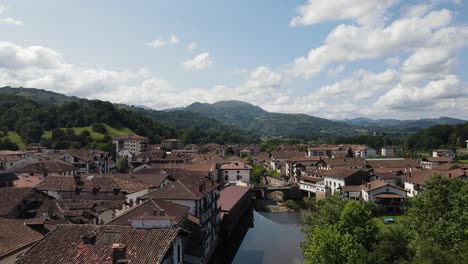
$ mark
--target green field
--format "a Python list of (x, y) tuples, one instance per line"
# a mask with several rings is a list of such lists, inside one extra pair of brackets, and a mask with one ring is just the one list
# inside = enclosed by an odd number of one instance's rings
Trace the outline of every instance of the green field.
[(7, 138), (8, 138), (13, 142), (17, 144), (19, 148), (23, 148), (25, 145), (20, 136), (20, 135), (15, 132), (8, 132), (8, 134)]
[[(382, 216), (373, 218), (373, 220), (378, 228), (380, 229), (384, 229), (389, 227), (390, 226), (394, 225), (398, 225), (402, 224), (403, 221), (405, 216), (404, 215), (400, 215), (392, 216), (388, 215), (386, 216)], [(383, 220), (385, 218), (393, 218), (394, 222), (394, 223), (389, 224), (385, 224)]]
[[(109, 136), (113, 137), (134, 134), (133, 131), (128, 128), (118, 129), (111, 127), (107, 125), (104, 125), (108, 132)], [(103, 134), (95, 132), (92, 130), (91, 126), (86, 126), (88, 127), (79, 127), (71, 128), (74, 130), (75, 134), (79, 134), (84, 131), (87, 130), (90, 132), (91, 136), (94, 140), (99, 140), (103, 138), (104, 136)], [(17, 144), (19, 148), (23, 148), (26, 146), (25, 145), (20, 136), (20, 135), (15, 132), (13, 132), (9, 131), (7, 137), (13, 142)], [(52, 135), (52, 131), (47, 131), (41, 136), (46, 139), (51, 139)], [(61, 129), (65, 130), (65, 128)]]
[[(104, 124), (104, 125), (108, 132), (109, 136), (114, 137), (118, 136), (122, 136), (132, 134), (134, 134), (133, 131), (127, 128), (119, 129), (114, 128)], [(88, 126), (84, 127), (77, 127), (71, 128), (74, 130), (75, 134), (79, 134), (86, 130), (90, 132), (92, 138), (96, 140), (102, 139), (104, 136), (104, 134), (98, 133), (92, 130), (91, 126)], [(50, 131), (46, 131), (43, 135), (42, 137), (46, 139), (50, 139), (52, 136), (52, 132)], [(62, 128), (63, 131), (67, 128)]]

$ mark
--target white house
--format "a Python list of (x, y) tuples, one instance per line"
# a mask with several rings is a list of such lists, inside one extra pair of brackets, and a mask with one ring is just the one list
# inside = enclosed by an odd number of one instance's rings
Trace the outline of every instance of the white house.
[(231, 162), (222, 166), (221, 166), (220, 170), (224, 181), (230, 183), (242, 182), (246, 183), (250, 183), (250, 175), (252, 168), (250, 165), (243, 163), (239, 161), (234, 161), (236, 162)]
[(432, 156), (435, 157), (445, 157), (453, 159), (455, 158), (455, 152), (453, 150), (443, 149), (435, 149), (437, 150), (433, 150), (433, 152)]
[(396, 154), (403, 151), (403, 148), (400, 146), (384, 146), (383, 148), (382, 146), (381, 155), (384, 157), (392, 157), (396, 156)]

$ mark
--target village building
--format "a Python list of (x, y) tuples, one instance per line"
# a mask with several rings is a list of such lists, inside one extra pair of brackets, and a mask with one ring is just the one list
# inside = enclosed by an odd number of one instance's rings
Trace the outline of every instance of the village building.
[(116, 150), (116, 152), (119, 157), (124, 156), (130, 159), (137, 156), (141, 153), (149, 150), (149, 142), (148, 138), (142, 136), (136, 135), (128, 135), (126, 136), (114, 137), (112, 140)]
[(16, 173), (10, 171), (6, 171), (0, 170), (0, 188), (5, 187), (12, 187), (14, 186), (14, 182), (18, 180)]
[(42, 161), (22, 163), (10, 169), (18, 174), (32, 176), (36, 177), (59, 176), (70, 176), (72, 177), (78, 174), (77, 168), (71, 164), (65, 161), (61, 160), (44, 160)]
[(384, 146), (383, 148), (382, 146), (381, 153), (382, 157), (394, 157), (398, 154), (396, 153), (401, 153), (403, 150), (404, 149), (400, 146)]
[(448, 157), (425, 157), (421, 159), (420, 164), (423, 169), (432, 169), (440, 165), (448, 163), (451, 164), (453, 161), (453, 159)]
[(371, 174), (368, 170), (357, 169), (343, 168), (334, 168), (329, 170), (324, 170), (322, 173), (326, 190), (327, 193), (334, 194), (335, 192), (339, 192), (340, 188), (344, 186), (355, 185), (359, 185), (364, 182), (368, 182), (370, 178)]
[(432, 151), (432, 157), (445, 157), (449, 158), (454, 159), (455, 157), (456, 156), (454, 151), (453, 150), (445, 149), (437, 149)]
[(166, 228), (177, 227), (188, 230), (188, 215), (189, 207), (159, 199), (149, 199), (130, 209), (108, 223), (108, 225), (115, 225), (132, 226), (138, 228)]
[(33, 245), (42, 239), (47, 232), (49, 232), (51, 227), (45, 227), (42, 222), (36, 222), (20, 219), (9, 219), (0, 217), (0, 263), (7, 264), (13, 264), (17, 259), (20, 256), (30, 249)]
[(222, 180), (227, 183), (236, 185), (239, 181), (246, 184), (250, 184), (250, 176), (252, 168), (251, 166), (242, 162), (238, 161), (234, 161), (220, 167), (220, 171), (222, 176)]
[(184, 145), (182, 140), (176, 139), (164, 139), (166, 140), (161, 140), (161, 149), (168, 150), (180, 150), (184, 149)]
[(275, 151), (271, 153), (270, 160), (270, 169), (274, 170), (281, 174), (282, 175), (286, 176), (287, 174), (286, 161), (293, 158), (300, 157), (305, 157), (305, 153), (303, 152), (287, 151)]
[(334, 168), (338, 168), (359, 169), (363, 169), (367, 167), (366, 159), (362, 158), (328, 158), (326, 159), (322, 159), (317, 162), (317, 166), (319, 170), (329, 170)]
[(142, 197), (141, 200), (154, 199), (160, 199), (181, 205), (189, 207), (189, 230), (191, 233), (189, 236), (189, 250), (185, 259), (188, 263), (206, 263), (211, 257), (218, 243), (219, 228), (220, 220), (220, 209), (218, 203), (220, 186), (207, 177), (200, 177), (190, 174), (185, 176), (174, 181), (162, 188), (160, 188)]
[(18, 264), (61, 263), (132, 263), (136, 264), (153, 263), (167, 263), (180, 264), (184, 262), (183, 249), (183, 237), (185, 234), (181, 229), (177, 228), (154, 229), (148, 228), (136, 228), (128, 226), (74, 225), (58, 225), (55, 229), (29, 249), (17, 262)]

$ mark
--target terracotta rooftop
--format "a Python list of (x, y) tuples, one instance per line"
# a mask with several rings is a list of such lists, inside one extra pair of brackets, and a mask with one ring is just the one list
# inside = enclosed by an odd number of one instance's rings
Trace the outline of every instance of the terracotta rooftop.
[(235, 161), (237, 162), (231, 162), (228, 164), (223, 165), (220, 169), (223, 170), (250, 170), (253, 168), (249, 165), (241, 162)]
[(421, 160), (425, 161), (434, 162), (452, 162), (453, 160), (452, 158), (444, 157), (425, 157)]
[(271, 157), (277, 159), (290, 159), (298, 157), (305, 157), (305, 152), (287, 151), (275, 151), (271, 153)]
[(161, 186), (164, 182), (170, 176), (168, 172), (163, 171), (159, 171), (159, 173), (149, 174), (142, 174), (138, 173), (128, 174), (112, 174), (113, 176), (114, 177), (138, 182), (148, 184), (155, 188), (157, 188)]
[(337, 178), (344, 179), (356, 174), (361, 174), (364, 176), (368, 176), (370, 175), (368, 172), (361, 169), (357, 169), (339, 168), (333, 168), (329, 170), (324, 170), (320, 173), (324, 176), (329, 176)]
[(173, 182), (165, 186), (154, 191), (149, 193), (142, 197), (142, 199), (163, 199), (186, 200), (197, 200), (203, 198), (205, 194), (212, 191), (219, 186), (215, 183), (210, 180), (206, 178), (201, 178), (191, 175), (187, 175), (186, 177), (180, 178)]
[(220, 191), (220, 198), (219, 196), (218, 204), (223, 212), (228, 212), (236, 205), (239, 200), (250, 192), (250, 187), (240, 186), (229, 186)]
[(363, 187), (362, 185), (344, 185), (346, 186), (341, 186), (341, 190), (344, 192), (361, 192)]
[(163, 212), (163, 216), (168, 216), (173, 217), (175, 224), (179, 224), (183, 219), (187, 215), (190, 208), (186, 206), (181, 205), (158, 199), (150, 199), (137, 206), (132, 208), (115, 219), (108, 223), (108, 225), (121, 225), (130, 226), (132, 218), (144, 216), (152, 216), (156, 212)]
[(91, 192), (95, 188), (99, 188), (99, 192), (112, 192), (116, 189), (120, 189), (121, 192), (128, 193), (133, 193), (153, 187), (150, 184), (129, 180), (107, 175), (95, 174), (97, 175), (75, 176), (80, 179), (80, 183), (77, 183), (74, 176), (47, 176), (42, 182), (36, 186), (37, 189), (45, 191), (74, 191), (77, 186), (83, 191)]
[(18, 204), (25, 198), (27, 197), (30, 192), (31, 192), (32, 188), (23, 188), (7, 187), (3, 187), (1, 188), (0, 189), (0, 216), (2, 216), (6, 215), (14, 209), (15, 209)]
[(305, 176), (301, 176), (300, 179), (304, 181), (315, 183), (316, 183), (323, 180), (323, 178), (315, 177)]
[(5, 256), (29, 246), (43, 238), (43, 234), (31, 228), (24, 224), (24, 220), (10, 219), (0, 217), (0, 258), (6, 257)]
[(289, 159), (288, 161), (293, 162), (300, 162), (315, 161), (319, 161), (324, 158), (328, 158), (329, 157), (315, 156), (308, 156), (304, 157), (297, 157)]
[(37, 173), (54, 172), (66, 172), (75, 171), (76, 169), (73, 165), (69, 163), (62, 160), (46, 160), (42, 161), (34, 162), (23, 163), (25, 164), (20, 164), (12, 168), (12, 170), (19, 172)]
[(348, 166), (366, 166), (366, 160), (363, 158), (329, 158), (325, 159), (322, 159), (327, 165), (331, 167)]
[(368, 159), (367, 162), (368, 165), (373, 168), (416, 168), (421, 166), (414, 160), (410, 158), (399, 159), (395, 158), (397, 159)]
[[(114, 244), (122, 244), (126, 246), (126, 258), (129, 263), (137, 264), (150, 263), (161, 263), (165, 255), (171, 247), (174, 240), (181, 231), (180, 229), (137, 229), (125, 226), (106, 226), (84, 225), (58, 225), (56, 229), (50, 233), (26, 252), (24, 256), (17, 262), (18, 264), (69, 263), (96, 264), (94, 263), (112, 263), (113, 247)], [(86, 237), (90, 240), (86, 243)]]

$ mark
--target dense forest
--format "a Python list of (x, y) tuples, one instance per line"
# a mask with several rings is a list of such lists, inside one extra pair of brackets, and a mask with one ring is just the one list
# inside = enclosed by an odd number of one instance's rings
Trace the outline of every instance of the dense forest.
[[(91, 136), (91, 131), (87, 130), (77, 134), (71, 128), (93, 126), (93, 131), (106, 135), (106, 132), (96, 124), (104, 124), (114, 128), (127, 128), (135, 133), (149, 138), (152, 143), (157, 143), (166, 138), (181, 138), (187, 143), (202, 144), (210, 142), (222, 143), (254, 142), (258, 139), (253, 135), (242, 133), (237, 130), (205, 130), (195, 126), (183, 129), (162, 125), (153, 117), (125, 109), (119, 108), (109, 102), (81, 99), (60, 104), (46, 104), (37, 102), (21, 96), (3, 94), (0, 99), (0, 129), (3, 143), (9, 132), (17, 133), (25, 144), (41, 144), (46, 146), (59, 148), (76, 147), (89, 147), (93, 144), (110, 144), (110, 136), (106, 136), (97, 140)], [(45, 131), (52, 131), (52, 136), (49, 140), (43, 137)], [(0, 146), (11, 145), (7, 140), (7, 144), (2, 143)], [(57, 128), (70, 128), (63, 130)]]
[(379, 212), (373, 204), (363, 204), (353, 200), (346, 201), (337, 196), (333, 196), (318, 202), (316, 209), (311, 215), (306, 218), (305, 237), (302, 247), (305, 263), (328, 264), (335, 264), (354, 263), (358, 264), (371, 263), (434, 263), (438, 264), (455, 263), (464, 263), (468, 258), (468, 242), (466, 238), (468, 227), (468, 183), (460, 179), (452, 180), (435, 174), (431, 179), (427, 181), (425, 191), (421, 194), (410, 199), (404, 215), (399, 217), (396, 223), (388, 225), (383, 224), (382, 219), (374, 216)]
[(404, 145), (406, 149), (429, 150), (441, 147), (448, 148), (452, 149), (453, 148), (466, 146), (465, 140), (468, 140), (468, 123), (457, 125), (439, 125), (428, 128), (411, 135), (404, 139)]

